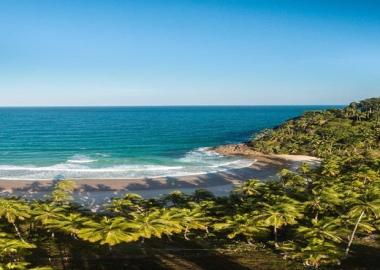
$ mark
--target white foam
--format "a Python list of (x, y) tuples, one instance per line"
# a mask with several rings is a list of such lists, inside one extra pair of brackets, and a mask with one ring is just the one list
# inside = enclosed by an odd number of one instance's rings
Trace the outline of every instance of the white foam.
[(13, 180), (37, 180), (61, 178), (88, 179), (133, 179), (140, 178), (173, 177), (214, 173), (236, 169), (239, 169), (250, 166), (253, 162), (250, 160), (239, 158), (226, 157), (210, 150), (209, 148), (201, 148), (188, 152), (184, 157), (173, 161), (173, 165), (141, 164), (126, 164), (114, 165), (106, 167), (96, 167), (95, 160), (83, 155), (77, 155), (70, 159), (65, 163), (56, 164), (51, 166), (41, 166), (39, 167), (31, 165), (20, 166), (8, 165), (0, 165), (0, 179)]

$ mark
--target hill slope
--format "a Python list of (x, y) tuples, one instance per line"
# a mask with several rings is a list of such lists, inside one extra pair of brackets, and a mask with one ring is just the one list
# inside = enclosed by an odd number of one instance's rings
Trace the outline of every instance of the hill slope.
[(380, 147), (380, 98), (372, 98), (356, 103), (352, 103), (347, 107), (343, 109), (309, 112), (298, 118), (291, 120), (280, 126), (272, 130), (266, 130), (255, 137), (249, 144), (252, 147), (258, 151), (266, 153), (275, 153), (306, 154), (321, 157), (326, 157), (333, 154), (343, 156), (355, 154), (362, 154), (370, 152), (377, 155)]

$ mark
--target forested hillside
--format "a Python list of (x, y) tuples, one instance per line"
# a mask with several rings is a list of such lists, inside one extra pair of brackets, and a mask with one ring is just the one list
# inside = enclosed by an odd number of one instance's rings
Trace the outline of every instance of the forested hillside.
[(380, 139), (380, 98), (372, 98), (358, 103), (354, 102), (344, 109), (329, 110), (325, 111), (307, 112), (301, 117), (289, 121), (274, 130), (265, 130), (253, 139), (250, 144), (253, 147), (262, 152), (269, 153), (280, 153), (307, 154), (320, 157), (341, 156), (364, 155), (379, 155)]
[[(38, 269), (126, 269), (121, 265), (101, 264), (106, 260), (114, 260), (116, 256), (127, 255), (131, 245), (145, 251), (154, 244), (160, 252), (185, 241), (209, 251), (234, 244), (234, 249), (244, 246), (246, 255), (261, 248), (269, 252), (265, 260), (257, 258), (261, 265), (247, 264), (240, 266), (235, 261), (235, 267), (228, 265), (229, 269), (294, 269), (302, 267), (320, 268), (327, 267), (335, 269), (343, 262), (345, 269), (376, 269), (378, 265), (380, 216), (380, 98), (374, 98), (357, 103), (353, 103), (345, 109), (322, 112), (310, 112), (275, 129), (261, 133), (249, 145), (256, 150), (268, 153), (289, 153), (314, 155), (322, 158), (321, 166), (314, 169), (305, 164), (296, 172), (285, 170), (281, 171), (280, 179), (270, 181), (250, 180), (238, 187), (227, 197), (217, 197), (202, 189), (192, 195), (176, 192), (159, 198), (146, 200), (137, 195), (132, 194), (116, 199), (94, 212), (72, 201), (71, 193), (75, 187), (72, 181), (58, 181), (55, 191), (46, 199), (31, 202), (16, 198), (0, 198), (0, 269), (29, 269), (40, 266), (46, 266)], [(286, 263), (267, 266), (281, 257), (295, 264), (287, 268)], [(367, 247), (372, 253), (359, 254), (359, 247)], [(206, 269), (223, 269), (219, 266), (215, 262)], [(354, 265), (359, 255), (361, 266)], [(219, 254), (215, 259), (222, 260), (223, 254)], [(184, 269), (179, 264), (172, 269)]]

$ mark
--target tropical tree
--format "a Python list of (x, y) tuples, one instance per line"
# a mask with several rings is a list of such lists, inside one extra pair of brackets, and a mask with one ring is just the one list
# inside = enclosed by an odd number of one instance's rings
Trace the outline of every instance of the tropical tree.
[(125, 218), (119, 217), (114, 218), (102, 217), (99, 222), (92, 220), (85, 221), (82, 228), (77, 232), (77, 236), (82, 239), (89, 242), (94, 243), (99, 243), (102, 245), (106, 245), (113, 246), (122, 243), (126, 243), (130, 242), (137, 241), (140, 236), (131, 230), (132, 224), (127, 222)]
[(296, 231), (301, 236), (306, 239), (318, 239), (324, 242), (331, 241), (337, 243), (341, 243), (342, 239), (340, 235), (343, 233), (342, 226), (342, 221), (338, 218), (325, 218), (321, 220), (313, 219), (311, 221), (311, 226), (299, 226)]
[(179, 214), (176, 218), (180, 218), (179, 222), (184, 232), (184, 238), (189, 241), (188, 234), (191, 230), (203, 230), (208, 232), (208, 228), (212, 219), (206, 215), (206, 208), (210, 206), (206, 203), (200, 204), (195, 203), (191, 204), (191, 209), (186, 208), (182, 209), (171, 209), (172, 212), (176, 212)]
[(136, 194), (128, 193), (122, 198), (114, 198), (109, 205), (106, 206), (106, 210), (107, 209), (117, 214), (122, 214), (126, 216), (127, 216), (132, 212), (138, 212), (143, 213), (146, 209), (145, 201), (144, 200), (140, 195)]
[(90, 221), (90, 219), (78, 213), (71, 213), (65, 214), (67, 213), (63, 214), (59, 214), (54, 217), (54, 219), (50, 218), (45, 220), (44, 223), (45, 227), (51, 229), (62, 232), (68, 234), (72, 236), (76, 236), (82, 229), (85, 223), (89, 221)]
[(378, 219), (380, 216), (380, 188), (376, 186), (371, 186), (364, 191), (356, 197), (348, 199), (346, 203), (350, 204), (349, 205), (349, 211), (347, 215), (349, 219), (355, 221), (347, 246), (345, 253), (347, 255), (349, 254), (350, 248), (357, 232), (361, 226), (364, 231), (371, 232), (376, 229), (367, 222), (363, 222), (366, 218), (368, 222), (374, 219)]
[(302, 211), (302, 206), (296, 201), (290, 198), (283, 196), (274, 196), (271, 203), (260, 203), (261, 208), (259, 213), (255, 218), (263, 225), (272, 227), (274, 236), (275, 245), (277, 246), (278, 240), (278, 230), (287, 225), (292, 225), (297, 224), (299, 219), (303, 216)]
[(317, 187), (312, 189), (311, 194), (308, 199), (304, 204), (306, 210), (309, 210), (314, 217), (314, 220), (318, 220), (320, 214), (324, 214), (330, 212), (334, 212), (343, 202), (342, 198), (342, 194), (337, 191), (335, 187)]
[(20, 200), (10, 199), (0, 199), (0, 218), (5, 218), (8, 223), (12, 224), (17, 234), (21, 241), (25, 241), (22, 236), (20, 231), (16, 223), (18, 221), (22, 221), (31, 217), (30, 213), (31, 211), (30, 207), (24, 202)]
[(64, 215), (66, 209), (62, 207), (49, 203), (37, 202), (36, 202), (32, 204), (33, 209), (32, 214), (34, 219), (42, 224), (47, 224), (52, 221), (56, 220), (60, 215)]
[(262, 182), (262, 181), (256, 179), (252, 179), (245, 182), (245, 183), (235, 189), (235, 192), (243, 196), (257, 196), (262, 194), (263, 189), (264, 185)]
[(182, 227), (179, 220), (179, 216), (173, 215), (170, 210), (164, 209), (150, 209), (152, 210), (142, 213), (131, 213), (132, 218), (131, 222), (127, 226), (134, 231), (138, 238), (142, 238), (149, 239), (153, 237), (161, 238), (163, 234), (167, 235), (171, 235), (174, 233), (178, 233), (182, 231)]
[(73, 199), (72, 194), (75, 188), (76, 188), (76, 184), (74, 181), (70, 180), (61, 180), (56, 183), (53, 191), (51, 195), (52, 202), (53, 204), (62, 205), (66, 205), (70, 203)]
[(13, 269), (22, 270), (51, 270), (51, 267), (36, 267), (34, 268), (30, 266), (31, 264), (25, 260), (25, 256), (30, 254), (30, 251), (36, 248), (36, 245), (12, 237), (12, 235), (2, 232), (0, 232), (0, 270), (9, 270)]
[(267, 226), (265, 226), (260, 222), (258, 222), (257, 217), (258, 213), (254, 212), (253, 213), (239, 214), (230, 217), (226, 217), (222, 222), (218, 222), (213, 225), (213, 228), (217, 231), (226, 232), (229, 239), (233, 239), (239, 236), (241, 236), (245, 238), (247, 242), (251, 244), (253, 240), (257, 237), (261, 237), (267, 234), (269, 230)]

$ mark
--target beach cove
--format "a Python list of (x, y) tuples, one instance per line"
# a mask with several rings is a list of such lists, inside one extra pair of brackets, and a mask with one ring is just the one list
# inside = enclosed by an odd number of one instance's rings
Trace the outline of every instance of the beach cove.
[(77, 182), (77, 199), (96, 197), (97, 202), (129, 192), (138, 193), (145, 197), (152, 197), (178, 190), (190, 193), (197, 189), (206, 188), (218, 195), (227, 195), (235, 185), (252, 178), (264, 179), (275, 178), (278, 172), (283, 168), (295, 169), (301, 162), (310, 161), (310, 157), (264, 155), (257, 152), (251, 152), (239, 142), (247, 141), (255, 134), (266, 128), (272, 128), (291, 118), (297, 117), (306, 111), (328, 109), (328, 106), (200, 106), (196, 107), (115, 107), (31, 108), (0, 108), (0, 186), (1, 194), (9, 196), (40, 197), (50, 191), (53, 183), (58, 180), (71, 179)]
[[(223, 145), (213, 149), (213, 151), (225, 156), (238, 156), (251, 161), (251, 165), (243, 168), (229, 170), (221, 172), (174, 177), (141, 178), (133, 179), (73, 179), (76, 183), (77, 188), (74, 193), (75, 200), (86, 204), (101, 204), (108, 201), (111, 197), (120, 197), (127, 193), (135, 193), (147, 198), (157, 197), (175, 191), (180, 190), (186, 193), (191, 193), (198, 189), (206, 189), (219, 196), (227, 195), (232, 190), (234, 186), (241, 184), (249, 179), (259, 179), (264, 181), (270, 179), (276, 179), (279, 172), (283, 169), (287, 169), (295, 171), (301, 164), (307, 163), (314, 167), (319, 164), (320, 160), (314, 157), (299, 155), (276, 155), (272, 154), (268, 155), (253, 151), (246, 144)], [(41, 198), (52, 191), (55, 181), (53, 180), (0, 180), (0, 194), (4, 196), (20, 196), (26, 198)]]

